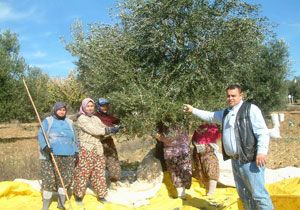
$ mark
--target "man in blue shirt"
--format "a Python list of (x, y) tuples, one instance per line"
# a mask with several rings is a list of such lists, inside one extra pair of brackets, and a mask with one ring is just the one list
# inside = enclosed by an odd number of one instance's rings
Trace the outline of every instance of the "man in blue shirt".
[(243, 96), (240, 85), (235, 84), (227, 87), (226, 91), (227, 95), (227, 104), (230, 106), (226, 109), (212, 112), (197, 109), (187, 104), (184, 105), (184, 111), (192, 113), (203, 120), (222, 124), (222, 150), (224, 160), (231, 159), (232, 161), (232, 168), (235, 182), (238, 193), (245, 210), (255, 210), (259, 209), (264, 210), (272, 210), (273, 208), (272, 202), (268, 193), (265, 187), (264, 174), (269, 142), (269, 132), (261, 112), (257, 106), (243, 101)]

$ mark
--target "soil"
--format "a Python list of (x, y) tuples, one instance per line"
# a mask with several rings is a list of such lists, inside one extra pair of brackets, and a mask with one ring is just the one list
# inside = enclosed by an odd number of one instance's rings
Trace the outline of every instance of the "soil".
[[(37, 161), (38, 153), (37, 133), (38, 125), (37, 123), (22, 124), (18, 123), (10, 123), (8, 124), (0, 124), (0, 171), (4, 172), (0, 180), (10, 180), (19, 176), (16, 172), (21, 173), (28, 172), (28, 176), (32, 178), (36, 178), (39, 176), (36, 169), (38, 165)], [(284, 113), (284, 121), (280, 123), (280, 139), (271, 139), (269, 149), (267, 167), (273, 169), (285, 167), (289, 166), (300, 167), (300, 106), (290, 106), (285, 110), (277, 113)], [(132, 139), (120, 138), (118, 137), (116, 144), (118, 151), (120, 160), (124, 163), (128, 164), (141, 161), (144, 156), (154, 145), (154, 141), (146, 138), (141, 139), (137, 138)], [(268, 128), (272, 128), (272, 121), (267, 119)]]
[[(284, 121), (280, 123), (280, 134), (282, 138), (276, 139), (271, 139), (269, 149), (267, 168), (280, 168), (289, 166), (300, 167), (300, 152), (299, 154), (300, 148), (300, 105), (289, 105), (286, 110), (277, 112), (275, 113), (280, 113), (284, 114)], [(271, 124), (269, 120), (268, 127), (271, 128), (272, 126)]]

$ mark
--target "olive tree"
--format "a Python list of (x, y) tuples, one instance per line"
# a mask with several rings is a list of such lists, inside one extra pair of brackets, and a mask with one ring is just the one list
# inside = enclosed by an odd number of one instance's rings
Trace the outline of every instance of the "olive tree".
[(107, 97), (112, 101), (114, 110), (132, 132), (147, 132), (154, 127), (156, 123), (169, 117), (175, 122), (184, 122), (191, 120), (186, 116), (182, 114), (182, 103), (189, 103), (204, 109), (217, 109), (225, 106), (225, 89), (228, 84), (239, 83), (244, 87), (247, 94), (251, 100), (259, 103), (267, 113), (272, 108), (272, 104), (279, 102), (282, 93), (281, 89), (287, 72), (287, 50), (285, 45), (277, 40), (268, 24), (267, 19), (260, 16), (258, 6), (237, 0), (230, 1), (222, 0), (174, 0), (125, 0), (120, 2), (118, 8), (119, 22), (112, 25), (105, 25), (98, 23), (90, 24), (87, 31), (80, 22), (73, 23), (72, 39), (66, 46), (67, 50), (74, 56), (78, 58), (77, 67), (78, 78), (91, 97)]

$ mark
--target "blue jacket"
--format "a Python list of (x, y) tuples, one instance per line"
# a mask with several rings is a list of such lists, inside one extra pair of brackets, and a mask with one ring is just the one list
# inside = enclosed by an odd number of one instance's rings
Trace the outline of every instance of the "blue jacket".
[[(64, 156), (70, 156), (75, 154), (75, 152), (78, 152), (78, 141), (76, 136), (75, 129), (71, 123), (70, 124), (71, 120), (67, 119), (63, 120), (59, 120), (56, 118), (51, 116), (52, 118), (51, 128), (49, 130), (47, 117), (42, 123), (45, 132), (48, 137), (49, 142), (50, 146), (53, 150), (53, 154), (55, 155)], [(38, 132), (38, 137), (40, 148), (42, 150), (47, 144), (45, 139), (41, 127)], [(43, 152), (42, 151), (42, 156), (44, 156)]]

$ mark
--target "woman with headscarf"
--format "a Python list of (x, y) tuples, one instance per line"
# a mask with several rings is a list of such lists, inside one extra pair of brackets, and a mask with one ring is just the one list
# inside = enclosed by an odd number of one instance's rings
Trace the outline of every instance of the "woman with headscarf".
[(191, 184), (192, 173), (191, 154), (189, 146), (190, 140), (189, 142), (188, 133), (183, 127), (178, 125), (178, 123), (172, 121), (170, 118), (166, 117), (165, 121), (157, 123), (157, 133), (155, 137), (157, 140), (163, 142), (163, 153), (167, 171), (170, 173), (172, 182), (176, 189), (177, 195), (171, 197), (177, 198), (178, 197), (182, 199), (186, 199), (185, 190), (190, 188)]
[(75, 167), (75, 163), (78, 156), (78, 148), (76, 134), (73, 125), (72, 121), (66, 117), (67, 108), (65, 103), (61, 102), (57, 102), (54, 106), (52, 115), (43, 120), (42, 125), (49, 141), (50, 147), (47, 145), (46, 140), (41, 128), (39, 129), (38, 133), (38, 137), (40, 149), (41, 169), (43, 197), (43, 205), (42, 210), (47, 210), (51, 203), (52, 196), (54, 191), (58, 193), (58, 209), (65, 209), (64, 205), (66, 198), (61, 182), (59, 179), (50, 156), (50, 153), (52, 153), (58, 166), (59, 172), (60, 172), (66, 189), (68, 189), (72, 183), (73, 171)]
[(193, 156), (195, 167), (196, 174), (198, 175), (206, 189), (206, 195), (213, 195), (215, 192), (220, 173), (219, 167), (219, 163), (216, 153), (217, 155), (218, 148), (217, 144), (217, 140), (221, 138), (221, 134), (216, 124), (210, 123), (212, 124), (203, 124), (198, 127), (195, 131), (192, 138), (193, 146), (194, 144)]
[(107, 188), (105, 176), (105, 160), (103, 152), (103, 146), (101, 142), (105, 135), (118, 132), (118, 128), (111, 127), (107, 127), (103, 124), (99, 118), (94, 115), (95, 107), (94, 101), (90, 98), (85, 98), (82, 102), (80, 109), (80, 115), (77, 121), (78, 132), (79, 146), (79, 160), (75, 170), (74, 179), (74, 187), (73, 191), (76, 202), (78, 206), (83, 206), (82, 200), (83, 200), (87, 187), (87, 182), (89, 181), (97, 196), (97, 199), (102, 203), (106, 202), (105, 196), (107, 193)]
[[(121, 176), (121, 169), (117, 151), (114, 141), (111, 135), (110, 135), (106, 137), (102, 140), (102, 141), (106, 163), (106, 168), (108, 172), (109, 180), (110, 178), (111, 183), (115, 183), (120, 180)], [(110, 105), (110, 104), (108, 100), (104, 98), (101, 98), (97, 100), (96, 104), (96, 108), (97, 112), (95, 114), (101, 121), (105, 126), (110, 127), (119, 125), (120, 121), (120, 119), (114, 116), (109, 113)]]

